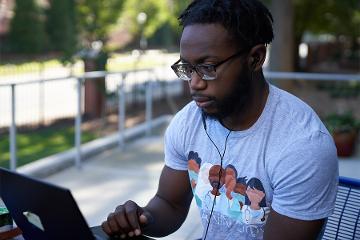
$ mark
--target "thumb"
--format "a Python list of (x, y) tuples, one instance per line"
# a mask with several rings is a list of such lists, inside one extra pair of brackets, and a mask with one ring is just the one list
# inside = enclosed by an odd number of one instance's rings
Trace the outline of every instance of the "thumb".
[(154, 219), (150, 212), (144, 209), (144, 211), (140, 214), (139, 219), (141, 225), (146, 225), (150, 224), (154, 222)]

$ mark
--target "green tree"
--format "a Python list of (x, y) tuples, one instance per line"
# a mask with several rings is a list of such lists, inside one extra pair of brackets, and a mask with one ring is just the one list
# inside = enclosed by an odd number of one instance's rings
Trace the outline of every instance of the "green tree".
[[(160, 41), (166, 45), (170, 45), (177, 40), (180, 35), (181, 30), (177, 19), (179, 15), (192, 0), (177, 1), (179, 0), (149, 0), (141, 2), (134, 0), (126, 0), (124, 7), (124, 11), (121, 18), (121, 27), (128, 29), (137, 40), (142, 33), (146, 38), (150, 38), (154, 37), (154, 41)], [(147, 18), (146, 22), (143, 24), (139, 24), (137, 17), (142, 12), (146, 14)]]
[(50, 42), (50, 50), (60, 51), (63, 55), (62, 60), (64, 62), (71, 61), (74, 54), (77, 50), (78, 43), (77, 38), (76, 17), (75, 4), (74, 0), (50, 0), (50, 6), (46, 13), (47, 17), (46, 27)]
[(360, 12), (360, 2), (357, 0), (345, 0), (341, 1), (335, 0), (323, 0), (320, 5), (318, 2), (309, 0), (293, 0), (295, 5), (295, 33), (297, 37), (302, 36), (305, 31), (309, 31), (313, 33), (330, 33), (335, 35), (358, 36), (360, 35), (360, 20), (359, 16)]
[[(314, 34), (321, 34), (325, 33), (334, 35), (335, 37), (342, 36), (349, 38), (352, 44), (353, 52), (359, 49), (359, 44), (357, 43), (357, 39), (360, 35), (360, 1), (356, 0), (345, 0), (341, 1), (335, 0), (323, 0), (320, 5), (318, 2), (309, 0), (293, 0), (295, 7), (295, 42), (294, 46), (296, 47), (300, 44), (305, 32), (310, 32)], [(297, 56), (295, 57), (295, 66), (298, 67)]]
[[(149, 0), (145, 1), (131, 0), (127, 0), (125, 3), (123, 16), (122, 17), (122, 26), (126, 27), (132, 34), (136, 35), (140, 33), (143, 27), (143, 32), (146, 37), (149, 37), (153, 35), (159, 27), (169, 20), (169, 8), (168, 1), (164, 0)], [(145, 21), (143, 26), (140, 25), (137, 20), (138, 14), (142, 12), (145, 13), (147, 17), (146, 21)]]
[(84, 46), (90, 48), (92, 43), (95, 41), (100, 41), (105, 44), (108, 41), (109, 33), (117, 22), (120, 15), (122, 11), (124, 0), (105, 0), (107, 1), (99, 0), (78, 0), (77, 5), (78, 19), (80, 34), (80, 38), (83, 42)]
[[(351, 39), (354, 51), (359, 48), (359, 44), (357, 44), (357, 39), (360, 34), (360, 2), (357, 0), (345, 0), (341, 1), (335, 0), (324, 0), (320, 3), (312, 0), (291, 0), (288, 4), (287, 8), (281, 7), (284, 2), (277, 0), (262, 0), (266, 3), (278, 9), (272, 9), (275, 20), (275, 28), (277, 24), (282, 25), (282, 23), (277, 23), (277, 21), (284, 21), (293, 22), (293, 31), (284, 33), (288, 35), (285, 42), (284, 40), (276, 50), (272, 52), (271, 61), (277, 61), (282, 58), (282, 54), (292, 52), (293, 60), (287, 61), (283, 64), (274, 64), (278, 66), (274, 70), (280, 70), (285, 68), (289, 70), (299, 70), (298, 53), (298, 47), (306, 31), (315, 34), (327, 33), (336, 36), (345, 36)], [(280, 39), (284, 39), (284, 36), (279, 36), (280, 33), (275, 35), (274, 45)], [(280, 46), (293, 47), (293, 50), (289, 51), (284, 51), (284, 47)], [(289, 62), (293, 62), (292, 67), (285, 67)], [(283, 29), (275, 29), (275, 31), (280, 31)]]
[(45, 29), (44, 16), (41, 8), (40, 8), (35, 0), (16, 0), (15, 3), (14, 16), (11, 21), (10, 25), (9, 38), (9, 43), (11, 51), (18, 53), (38, 53), (42, 52), (45, 48), (46, 44), (46, 36)]
[(170, 18), (170, 22), (171, 26), (175, 28), (178, 33), (180, 34), (182, 29), (179, 27), (179, 23), (178, 18), (180, 15), (190, 3), (193, 0), (185, 0), (181, 1), (175, 0), (170, 0), (169, 3), (171, 7)]
[[(78, 20), (80, 37), (84, 49), (82, 52), (82, 56), (84, 60), (85, 71), (92, 71), (105, 70), (108, 57), (108, 53), (106, 47), (107, 42), (109, 38), (109, 34), (113, 27), (117, 22), (122, 10), (124, 0), (78, 0), (77, 5)], [(106, 90), (105, 89), (105, 78), (101, 77), (101, 78), (85, 81), (85, 115), (96, 118), (104, 116)]]

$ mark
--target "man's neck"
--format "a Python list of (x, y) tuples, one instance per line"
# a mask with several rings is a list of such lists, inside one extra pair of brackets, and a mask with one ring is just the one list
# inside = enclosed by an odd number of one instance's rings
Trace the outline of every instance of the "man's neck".
[(247, 103), (241, 110), (235, 112), (221, 120), (221, 123), (227, 128), (232, 130), (239, 131), (248, 129), (258, 120), (262, 113), (265, 107), (267, 100), (269, 92), (269, 84), (264, 80), (263, 82), (257, 81), (260, 83), (254, 86), (254, 87), (252, 96)]

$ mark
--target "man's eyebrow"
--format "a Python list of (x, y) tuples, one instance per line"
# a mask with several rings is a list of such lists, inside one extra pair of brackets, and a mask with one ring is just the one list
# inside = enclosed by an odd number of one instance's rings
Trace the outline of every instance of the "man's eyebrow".
[[(219, 60), (218, 57), (209, 55), (204, 55), (206, 56), (201, 56), (201, 57), (195, 60), (195, 64), (200, 64), (202, 63), (206, 60), (210, 59)], [(187, 60), (181, 56), (180, 57), (181, 62), (188, 63), (189, 63), (191, 62)]]

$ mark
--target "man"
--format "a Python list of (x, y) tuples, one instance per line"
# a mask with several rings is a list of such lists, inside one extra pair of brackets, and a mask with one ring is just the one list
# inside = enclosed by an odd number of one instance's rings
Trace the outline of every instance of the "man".
[[(165, 134), (165, 164), (160, 179), (157, 193), (144, 208), (131, 201), (117, 207), (102, 225), (105, 232), (110, 235), (117, 234), (123, 237), (144, 234), (157, 237), (165, 236), (177, 230), (186, 218), (193, 195), (196, 197), (204, 228), (202, 239), (299, 239), (303, 240), (316, 239), (324, 224), (325, 219), (332, 213), (336, 192), (338, 169), (336, 151), (332, 138), (313, 110), (302, 101), (266, 82), (262, 70), (266, 55), (266, 46), (273, 40), (272, 15), (263, 4), (256, 0), (194, 0), (181, 15), (179, 19), (184, 28), (180, 43), (180, 59), (172, 67), (179, 78), (188, 81), (193, 101), (186, 106), (174, 117)], [(223, 183), (226, 168), (231, 165), (235, 170), (239, 179), (245, 182), (245, 203), (237, 205), (240, 209), (234, 209), (226, 194), (226, 188)], [(193, 158), (190, 154), (198, 157), (201, 164), (196, 185), (192, 192), (188, 171), (188, 161)], [(216, 193), (210, 195), (215, 185)]]

